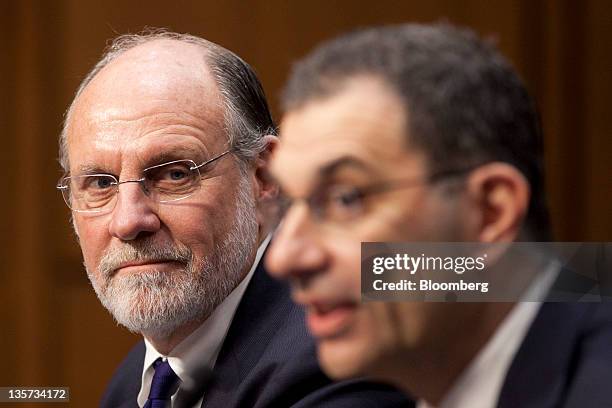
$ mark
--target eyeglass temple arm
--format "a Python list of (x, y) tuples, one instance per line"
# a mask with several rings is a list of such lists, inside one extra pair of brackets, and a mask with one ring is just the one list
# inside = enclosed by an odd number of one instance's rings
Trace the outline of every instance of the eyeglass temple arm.
[(194, 166), (196, 167), (191, 168), (192, 170), (199, 169), (221, 158), (232, 151), (229, 149), (219, 155), (206, 161), (199, 165)]
[[(382, 193), (397, 188), (408, 187), (422, 183), (422, 180), (411, 179), (413, 180), (403, 180), (391, 181), (380, 184), (365, 187), (360, 189), (360, 192), (365, 195), (368, 195)], [(467, 167), (469, 168), (443, 170), (432, 174), (427, 179), (429, 182), (434, 183), (448, 177), (464, 174), (472, 170), (474, 167)]]

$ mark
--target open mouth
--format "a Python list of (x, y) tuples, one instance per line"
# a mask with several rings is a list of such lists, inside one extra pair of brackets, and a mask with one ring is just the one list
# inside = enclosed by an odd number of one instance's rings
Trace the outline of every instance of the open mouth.
[(315, 337), (322, 338), (337, 336), (347, 329), (351, 323), (358, 308), (358, 304), (354, 302), (343, 302), (339, 303), (331, 304), (314, 303), (307, 307), (307, 324), (311, 332)]

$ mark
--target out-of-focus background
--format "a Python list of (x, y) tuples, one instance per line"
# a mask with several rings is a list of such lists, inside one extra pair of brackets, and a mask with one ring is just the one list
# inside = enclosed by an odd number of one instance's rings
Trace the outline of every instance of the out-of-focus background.
[(0, 161), (3, 170), (0, 185), (0, 226), (2, 233), (0, 258), (0, 386), (70, 386), (72, 407), (95, 407), (111, 373), (137, 338), (116, 325), (99, 303), (86, 278), (78, 246), (69, 224), (69, 214), (54, 186), (61, 174), (56, 161), (56, 145), (63, 113), (82, 78), (99, 57), (108, 39), (120, 33), (140, 31), (144, 26), (164, 27), (205, 37), (238, 53), (258, 71), (278, 120), (278, 94), (293, 61), (322, 40), (354, 28), (385, 23), (447, 21), (467, 26), (494, 39), (520, 72), (541, 107), (547, 147), (547, 182), (557, 240), (612, 240), (612, 118), (612, 3), (607, 0), (540, 0), (322, 1), (214, 1), (25, 0), (0, 2), (0, 119)]

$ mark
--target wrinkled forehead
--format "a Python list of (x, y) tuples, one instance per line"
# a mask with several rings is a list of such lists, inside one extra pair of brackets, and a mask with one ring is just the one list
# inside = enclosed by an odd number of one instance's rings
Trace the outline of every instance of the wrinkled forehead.
[(69, 151), (73, 150), (71, 146), (99, 142), (104, 138), (113, 137), (109, 142), (120, 145), (130, 140), (134, 133), (153, 133), (158, 129), (168, 129), (179, 134), (183, 133), (180, 127), (188, 133), (190, 128), (198, 129), (212, 140), (224, 137), (223, 108), (220, 93), (213, 76), (206, 62), (204, 51), (198, 46), (173, 40), (157, 40), (133, 48), (120, 55), (97, 74), (76, 100), (67, 124), (67, 139)]
[[(272, 165), (272, 174), (281, 180), (286, 179), (310, 179), (319, 177), (331, 164), (335, 169), (347, 166), (352, 168), (359, 167), (374, 174), (383, 174), (406, 170), (411, 167), (420, 166), (420, 152), (410, 148), (408, 138), (408, 121), (402, 101), (382, 80), (372, 77), (356, 77), (347, 82), (343, 89), (331, 96), (319, 99), (313, 99), (297, 109), (286, 114), (281, 125), (281, 143), (274, 155)], [(337, 161), (341, 165), (334, 165)]]

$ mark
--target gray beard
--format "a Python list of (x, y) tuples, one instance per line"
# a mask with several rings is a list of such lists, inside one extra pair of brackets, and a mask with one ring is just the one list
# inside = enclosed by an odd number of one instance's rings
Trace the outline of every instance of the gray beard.
[[(109, 250), (103, 255), (98, 268), (97, 276), (87, 270), (90, 281), (100, 301), (118, 323), (133, 332), (142, 333), (150, 337), (167, 338), (179, 328), (188, 323), (206, 319), (242, 280), (249, 266), (248, 262), (255, 248), (258, 232), (254, 200), (249, 194), (250, 188), (245, 177), (240, 179), (234, 222), (223, 241), (216, 243), (211, 253), (203, 259), (195, 259), (191, 250), (181, 243), (160, 246), (148, 238), (124, 243), (122, 247)], [(173, 261), (183, 266), (171, 273), (153, 270), (142, 273), (113, 276), (114, 271), (122, 262), (143, 261)]]

